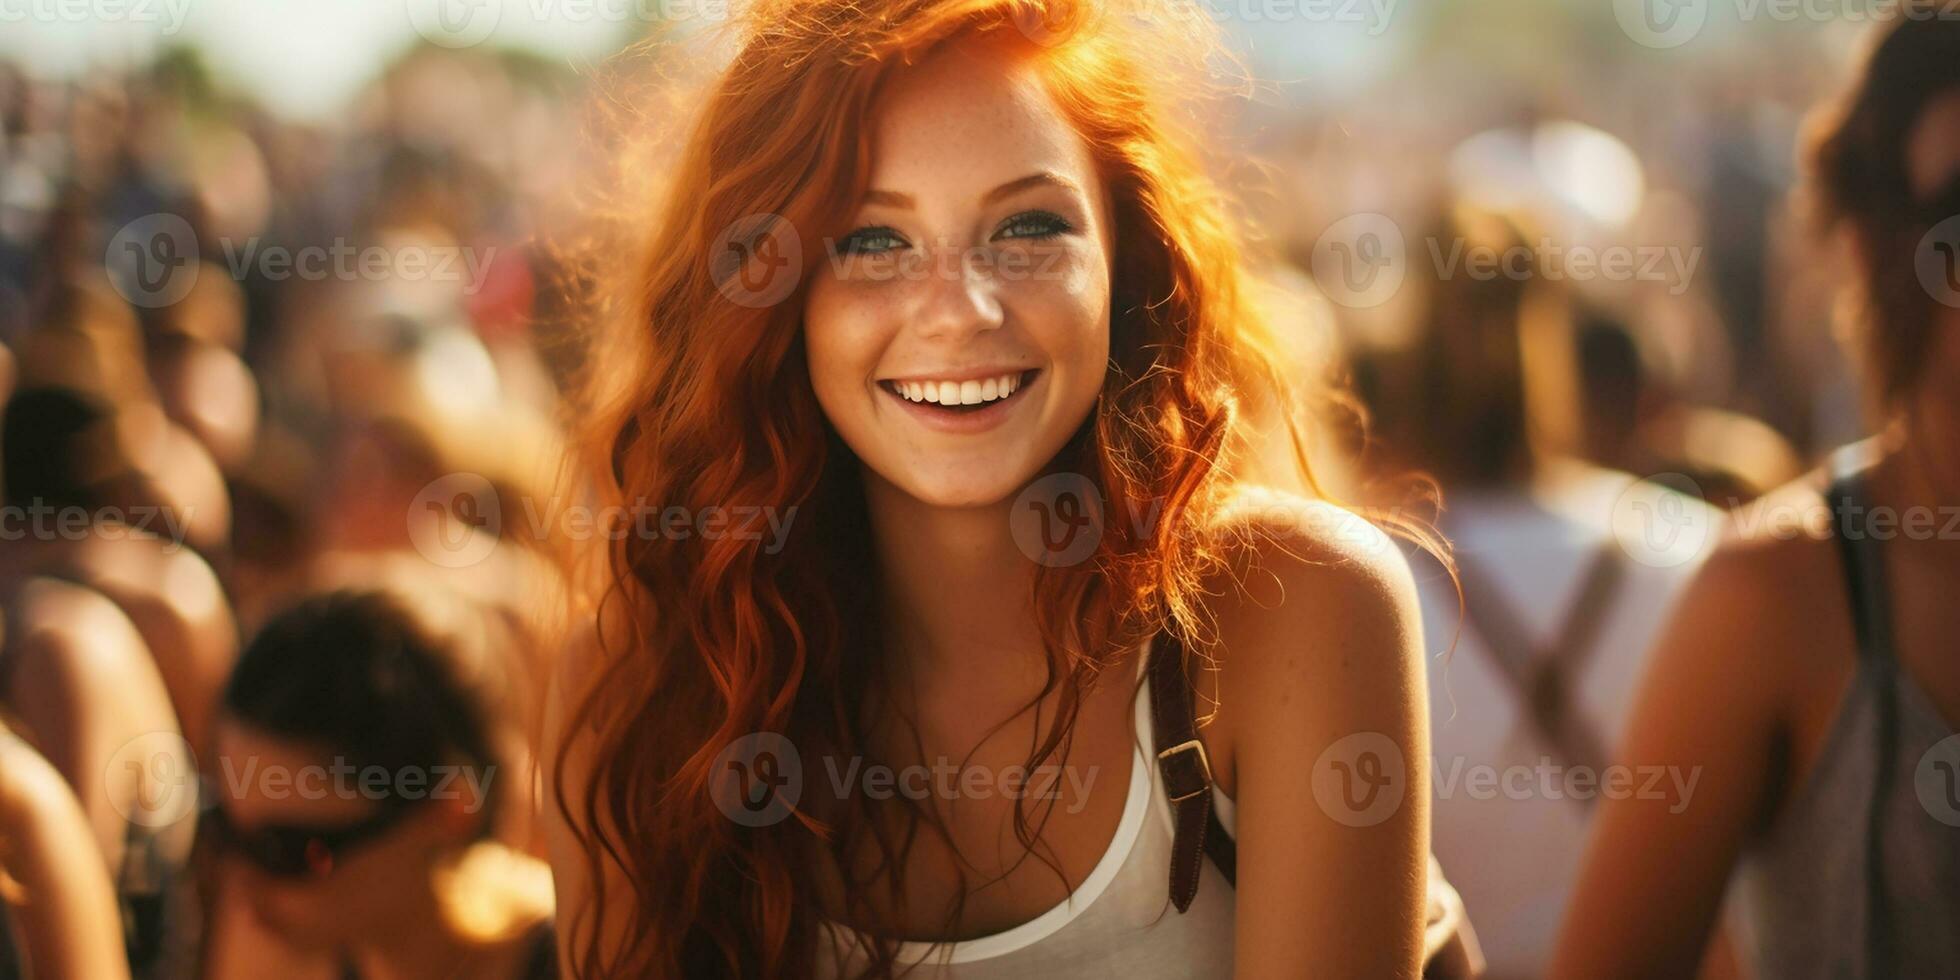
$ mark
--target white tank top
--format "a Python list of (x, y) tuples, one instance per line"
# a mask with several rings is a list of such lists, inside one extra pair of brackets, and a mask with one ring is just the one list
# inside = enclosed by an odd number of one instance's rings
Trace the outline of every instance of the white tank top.
[[(1202, 862), (1200, 887), (1189, 909), (1181, 915), (1169, 903), (1169, 867), (1173, 831), (1172, 814), (1155, 761), (1147, 684), (1140, 684), (1150, 654), (1147, 643), (1138, 661), (1139, 690), (1133, 704), (1135, 742), (1124, 810), (1109, 846), (1079, 887), (1064, 901), (1026, 923), (984, 937), (937, 945), (907, 941), (898, 949), (898, 969), (919, 963), (906, 977), (936, 980), (1072, 980), (1084, 977), (1120, 977), (1124, 980), (1225, 980), (1233, 974), (1234, 890), (1207, 858)], [(827, 923), (826, 935), (852, 966), (863, 963), (853, 930)], [(1212, 793), (1219, 820), (1228, 833), (1235, 833), (1233, 801), (1213, 786)], [(840, 977), (835, 960), (820, 956), (820, 976)], [(841, 976), (855, 973), (848, 965)]]

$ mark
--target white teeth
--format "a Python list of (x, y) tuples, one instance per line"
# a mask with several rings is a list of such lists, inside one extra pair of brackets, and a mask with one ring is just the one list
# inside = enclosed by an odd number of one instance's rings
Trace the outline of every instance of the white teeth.
[(1021, 376), (1017, 374), (1006, 374), (991, 378), (963, 381), (894, 381), (889, 384), (896, 393), (910, 401), (952, 406), (984, 404), (1013, 394), (1020, 386)]

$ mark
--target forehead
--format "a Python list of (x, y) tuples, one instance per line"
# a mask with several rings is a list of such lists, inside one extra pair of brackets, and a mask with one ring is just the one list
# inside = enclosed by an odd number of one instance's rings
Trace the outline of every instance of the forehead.
[(249, 826), (288, 821), (299, 823), (357, 818), (372, 810), (373, 804), (363, 799), (357, 783), (350, 777), (336, 781), (332, 770), (336, 760), (327, 752), (266, 733), (230, 717), (220, 719), (213, 736), (218, 764), (213, 769), (213, 784), (222, 805), (238, 821)]
[(1044, 169), (1077, 179), (1085, 188), (1094, 185), (1093, 158), (1043, 84), (1037, 59), (1010, 41), (959, 39), (942, 46), (917, 64), (895, 74), (873, 107), (873, 188), (907, 193), (938, 188), (984, 190)]

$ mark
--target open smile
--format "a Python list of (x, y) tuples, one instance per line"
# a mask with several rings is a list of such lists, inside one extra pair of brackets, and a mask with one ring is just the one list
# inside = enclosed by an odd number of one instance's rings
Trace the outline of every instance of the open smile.
[(885, 379), (876, 383), (887, 395), (901, 403), (909, 414), (935, 429), (957, 432), (977, 432), (993, 426), (1019, 403), (1041, 373), (1037, 368), (955, 379), (937, 378)]

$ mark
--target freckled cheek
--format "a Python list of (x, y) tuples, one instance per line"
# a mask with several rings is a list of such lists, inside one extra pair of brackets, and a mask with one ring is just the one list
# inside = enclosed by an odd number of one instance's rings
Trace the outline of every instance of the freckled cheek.
[(821, 399), (828, 400), (863, 388), (875, 371), (896, 330), (899, 319), (892, 291), (863, 288), (865, 284), (844, 280), (813, 283), (805, 305), (804, 328), (812, 384)]
[(1058, 255), (1030, 257), (1026, 275), (1005, 280), (1004, 300), (1023, 328), (1058, 365), (1086, 373), (1099, 372), (1108, 354), (1109, 281), (1102, 257), (1083, 253), (1062, 253)]

